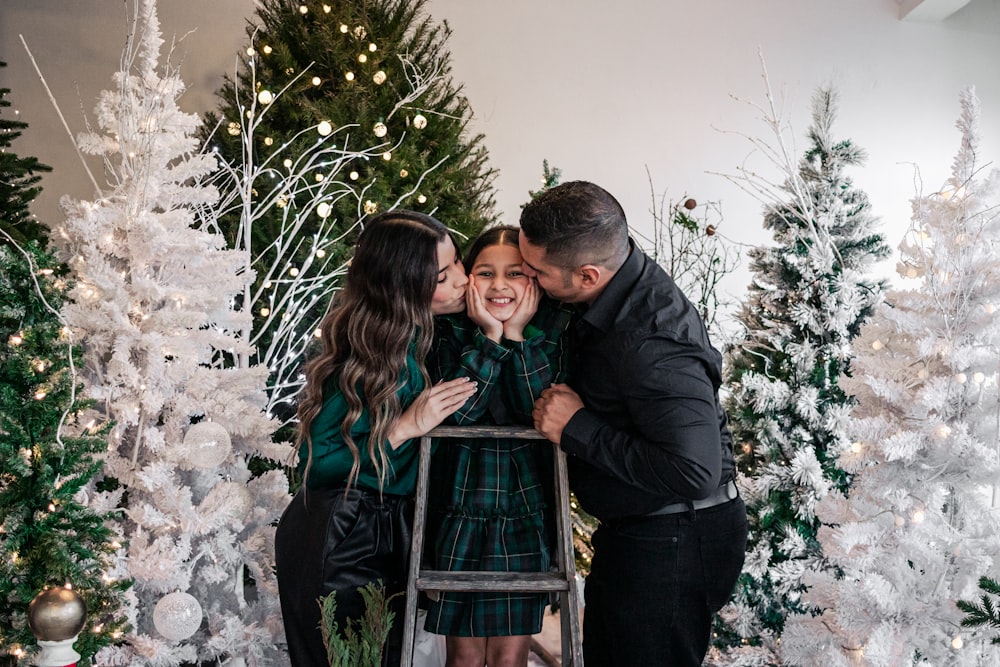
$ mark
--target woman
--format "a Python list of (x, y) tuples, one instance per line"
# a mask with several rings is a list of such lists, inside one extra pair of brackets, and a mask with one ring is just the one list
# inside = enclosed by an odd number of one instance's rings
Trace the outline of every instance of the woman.
[[(319, 598), (335, 591), (338, 627), (342, 633), (350, 619), (361, 619), (365, 608), (358, 588), (381, 580), (388, 596), (405, 589), (416, 473), (419, 438), (457, 409), (475, 392), (475, 383), (464, 377), (431, 386), (424, 365), (433, 332), (433, 315), (463, 311), (467, 278), (448, 229), (432, 217), (408, 211), (392, 211), (371, 219), (360, 235), (344, 286), (321, 325), (322, 353), (306, 365), (306, 383), (298, 409), (299, 425), (297, 451), (303, 485), (281, 517), (276, 532), (276, 565), (282, 613), (292, 666), (311, 667), (329, 664), (321, 634)], [(399, 664), (401, 644), (402, 596), (396, 596), (396, 622), (383, 655), (383, 665)]]
[[(432, 378), (475, 377), (480, 389), (452, 418), (458, 424), (530, 424), (534, 400), (552, 381), (564, 381), (565, 350), (561, 336), (573, 313), (544, 297), (534, 280), (523, 274), (516, 227), (502, 226), (489, 229), (471, 244), (466, 261), (471, 274), (466, 297), (467, 313), (436, 318), (435, 339), (428, 365)], [(440, 527), (433, 553), (435, 570), (541, 572), (549, 570), (552, 461), (551, 443), (535, 440), (482, 438), (442, 440), (433, 459), (434, 488), (443, 491), (430, 499)], [(447, 636), (447, 667), (522, 667), (527, 664), (531, 635), (540, 632), (547, 593), (482, 592), (478, 593), (442, 593), (429, 603), (426, 630)]]

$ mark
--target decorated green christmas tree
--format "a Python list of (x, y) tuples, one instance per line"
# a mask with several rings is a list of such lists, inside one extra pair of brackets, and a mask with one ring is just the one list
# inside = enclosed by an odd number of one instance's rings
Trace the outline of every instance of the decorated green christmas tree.
[[(481, 135), (468, 134), (471, 106), (450, 77), (450, 55), (445, 46), (451, 30), (425, 14), (425, 0), (339, 0), (317, 1), (263, 0), (247, 30), (249, 40), (243, 64), (219, 91), (219, 115), (209, 114), (203, 136), (225, 161), (239, 169), (251, 165), (268, 165), (270, 181), (250, 184), (246, 177), (222, 186), (224, 203), (234, 187), (246, 189), (237, 206), (219, 211), (219, 226), (233, 247), (250, 248), (255, 271), (253, 341), (261, 361), (273, 369), (302, 358), (301, 351), (281, 349), (287, 340), (309, 340), (314, 328), (305, 317), (298, 328), (288, 324), (303, 309), (320, 312), (329, 300), (329, 289), (319, 301), (293, 292), (289, 277), (306, 276), (304, 265), (310, 261), (309, 280), (320, 281), (339, 271), (351, 255), (360, 219), (398, 206), (432, 214), (463, 236), (473, 236), (494, 219), (492, 179)], [(271, 379), (278, 392), (295, 394), (295, 364), (289, 373)], [(316, 154), (317, 134), (325, 138), (326, 163), (309, 159)], [(273, 198), (272, 181), (285, 181), (289, 186)], [(322, 262), (313, 261), (317, 243), (325, 243)]]
[[(40, 192), (40, 174), (52, 170), (47, 166), (42, 164), (34, 157), (22, 157), (11, 150), (12, 142), (19, 137), (28, 124), (16, 118), (17, 110), (13, 119), (8, 117), (11, 104), (6, 98), (10, 90), (6, 88), (0, 88), (0, 207), (0, 228), (6, 235), (0, 234), (0, 244), (6, 244), (8, 238), (23, 245), (32, 239), (44, 244), (47, 237), (47, 230), (33, 218), (29, 210), (29, 204)], [(6, 63), (0, 61), (0, 67), (6, 67)]]
[[(78, 418), (90, 404), (83, 399), (76, 370), (81, 358), (58, 314), (68, 287), (60, 266), (34, 242), (23, 248), (0, 230), (0, 366), (0, 651), (0, 664), (28, 660), (38, 647), (27, 621), (29, 603), (37, 593), (51, 586), (71, 586), (88, 606), (86, 624), (75, 644), (81, 667), (88, 666), (97, 651), (120, 640), (128, 629), (123, 596), (130, 585), (121, 560), (122, 543), (105, 522), (109, 517), (88, 508), (86, 486), (102, 466), (97, 454), (107, 447), (102, 434)], [(13, 203), (18, 208), (22, 200), (15, 196)]]
[(721, 613), (726, 622), (719, 643), (729, 648), (738, 665), (777, 664), (773, 656), (787, 614), (801, 610), (802, 572), (818, 558), (816, 504), (833, 489), (843, 489), (847, 480), (836, 459), (850, 444), (844, 425), (851, 403), (837, 381), (849, 369), (853, 340), (882, 298), (883, 281), (871, 276), (872, 266), (889, 253), (865, 194), (853, 185), (845, 170), (863, 163), (864, 153), (850, 141), (833, 138), (837, 95), (827, 88), (815, 93), (808, 148), (797, 165), (786, 150), (774, 115), (777, 143), (769, 146), (785, 181), (771, 188), (752, 173), (742, 183), (755, 188), (765, 206), (764, 226), (773, 234), (775, 244), (750, 250), (753, 281), (739, 319), (744, 331), (728, 349), (728, 382), (732, 390), (727, 406), (736, 445), (736, 459), (751, 526), (747, 558), (733, 604)]

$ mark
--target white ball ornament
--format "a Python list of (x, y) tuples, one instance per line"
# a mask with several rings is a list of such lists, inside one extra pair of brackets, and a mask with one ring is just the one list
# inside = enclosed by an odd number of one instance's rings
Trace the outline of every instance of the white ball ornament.
[(153, 614), (153, 624), (157, 631), (166, 639), (172, 641), (180, 641), (188, 638), (194, 634), (201, 625), (203, 612), (199, 601), (188, 593), (177, 591), (166, 595), (157, 602)]
[(204, 421), (193, 425), (189, 428), (184, 438), (184, 445), (187, 450), (190, 463), (198, 468), (207, 469), (216, 467), (226, 460), (231, 452), (231, 440), (227, 430), (217, 423), (209, 421)]
[(427, 118), (421, 114), (417, 114), (413, 119), (412, 123), (415, 128), (419, 130), (425, 128), (427, 125)]
[(270, 90), (264, 89), (259, 92), (257, 96), (258, 100), (261, 104), (268, 105), (273, 101), (273, 95)]
[(381, 138), (386, 136), (388, 130), (386, 124), (379, 122), (374, 125), (373, 132), (377, 138)]
[(380, 70), (373, 75), (373, 79), (374, 83), (378, 85), (382, 85), (387, 80), (387, 76), (385, 72)]
[(333, 130), (331, 123), (327, 121), (321, 121), (317, 126), (317, 132), (322, 136), (326, 136), (330, 134)]

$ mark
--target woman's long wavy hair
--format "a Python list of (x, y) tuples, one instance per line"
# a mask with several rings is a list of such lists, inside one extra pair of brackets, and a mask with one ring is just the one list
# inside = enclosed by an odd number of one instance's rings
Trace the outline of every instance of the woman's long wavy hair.
[(358, 240), (344, 286), (320, 326), (322, 352), (305, 366), (306, 382), (298, 407), (299, 424), (296, 449), (309, 448), (303, 481), (308, 477), (313, 455), (311, 425), (323, 407), (325, 386), (334, 377), (347, 403), (348, 413), (341, 425), (341, 435), (355, 458), (347, 484), (348, 488), (356, 482), (360, 469), (361, 453), (351, 435), (351, 430), (367, 407), (371, 429), (366, 455), (377, 471), (381, 489), (387, 477), (387, 458), (385, 446), (389, 432), (405, 407), (400, 404), (398, 391), (406, 380), (406, 359), (411, 342), (425, 385), (429, 383), (424, 364), (431, 342), (433, 327), (431, 305), (439, 271), (437, 251), (440, 242), (450, 236), (447, 228), (433, 217), (410, 211), (394, 210), (372, 218), (366, 225)]

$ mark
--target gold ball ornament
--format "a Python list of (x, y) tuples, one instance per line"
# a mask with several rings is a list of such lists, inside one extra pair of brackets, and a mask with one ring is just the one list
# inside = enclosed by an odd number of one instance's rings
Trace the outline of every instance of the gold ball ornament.
[(29, 628), (38, 640), (52, 642), (72, 639), (79, 635), (85, 624), (87, 609), (84, 601), (74, 590), (63, 587), (53, 587), (40, 592), (28, 605), (28, 620)]
[(412, 123), (415, 128), (419, 130), (425, 128), (427, 125), (427, 118), (421, 114), (417, 114), (413, 119)]
[(184, 445), (187, 452), (187, 458), (193, 466), (203, 469), (215, 468), (228, 458), (232, 450), (230, 437), (225, 428), (215, 422), (207, 421), (202, 421), (191, 426), (184, 437)]

